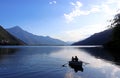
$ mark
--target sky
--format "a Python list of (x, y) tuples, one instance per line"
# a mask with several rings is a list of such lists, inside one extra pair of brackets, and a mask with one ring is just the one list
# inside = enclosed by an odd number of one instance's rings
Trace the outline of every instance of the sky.
[(74, 41), (74, 42), (85, 39), (86, 38), (95, 33), (97, 33), (106, 29), (107, 29), (107, 25), (108, 25), (111, 23), (107, 21), (111, 19), (112, 19), (116, 13), (120, 12), (120, 0), (0, 0), (0, 25), (1, 25), (5, 28), (10, 28), (15, 26), (19, 26), (23, 29), (34, 34), (42, 36), (49, 36), (55, 38), (60, 39), (64, 41)]

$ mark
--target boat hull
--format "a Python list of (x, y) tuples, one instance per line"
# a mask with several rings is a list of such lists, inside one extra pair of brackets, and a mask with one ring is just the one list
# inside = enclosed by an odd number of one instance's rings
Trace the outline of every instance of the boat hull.
[(80, 71), (84, 72), (83, 71), (82, 63), (84, 62), (79, 61), (77, 62), (69, 61), (69, 66), (75, 70), (75, 72)]

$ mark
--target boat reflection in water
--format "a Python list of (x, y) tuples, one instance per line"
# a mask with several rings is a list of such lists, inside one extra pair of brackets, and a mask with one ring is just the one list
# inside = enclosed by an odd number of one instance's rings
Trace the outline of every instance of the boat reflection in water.
[(82, 66), (83, 62), (81, 61), (75, 62), (77, 61), (69, 61), (69, 65), (73, 70), (74, 68), (75, 73), (76, 72), (80, 71), (83, 72), (83, 67)]

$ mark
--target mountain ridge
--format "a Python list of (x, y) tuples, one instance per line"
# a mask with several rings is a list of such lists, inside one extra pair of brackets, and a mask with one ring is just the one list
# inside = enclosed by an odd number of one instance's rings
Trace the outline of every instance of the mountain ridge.
[(25, 45), (25, 43), (20, 40), (12, 35), (1, 26), (0, 27), (0, 45)]
[(112, 30), (113, 29), (108, 29), (101, 32), (97, 33), (96, 33), (85, 39), (84, 40), (73, 43), (72, 45), (102, 45), (106, 43), (111, 40)]
[(41, 36), (35, 35), (31, 33), (24, 30), (18, 26), (17, 26), (7, 29), (6, 30), (13, 35), (21, 40), (25, 42), (29, 45), (66, 45), (66, 43), (65, 42), (58, 39), (55, 39), (48, 36)]

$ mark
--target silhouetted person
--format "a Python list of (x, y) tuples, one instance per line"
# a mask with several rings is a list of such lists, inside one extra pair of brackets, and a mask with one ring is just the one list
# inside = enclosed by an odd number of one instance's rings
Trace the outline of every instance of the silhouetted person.
[(73, 55), (71, 61), (74, 62), (75, 61), (75, 57), (74, 59)]
[(74, 58), (77, 63), (78, 61), (78, 57), (76, 55), (75, 58)]

